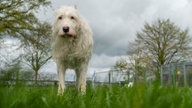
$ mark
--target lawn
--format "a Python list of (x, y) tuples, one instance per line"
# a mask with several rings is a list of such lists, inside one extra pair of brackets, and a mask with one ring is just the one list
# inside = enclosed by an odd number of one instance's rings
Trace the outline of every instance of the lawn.
[(0, 108), (190, 108), (192, 105), (192, 89), (190, 88), (167, 87), (163, 87), (155, 85), (148, 85), (141, 84), (131, 87), (120, 86), (118, 85), (108, 86), (88, 87), (85, 95), (81, 95), (75, 88), (67, 88), (63, 96), (57, 96), (57, 87), (27, 87), (23, 86), (13, 87), (0, 87)]

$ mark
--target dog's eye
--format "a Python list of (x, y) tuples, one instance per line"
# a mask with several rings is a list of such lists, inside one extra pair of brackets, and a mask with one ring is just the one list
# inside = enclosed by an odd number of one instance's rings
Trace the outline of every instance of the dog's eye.
[(75, 19), (74, 16), (69, 17), (72, 19)]
[(62, 16), (59, 16), (58, 19), (61, 20), (62, 18)]

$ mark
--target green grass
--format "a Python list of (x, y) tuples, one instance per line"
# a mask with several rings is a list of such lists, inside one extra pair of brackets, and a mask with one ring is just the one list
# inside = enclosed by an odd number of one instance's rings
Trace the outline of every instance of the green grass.
[(63, 96), (57, 96), (57, 87), (0, 87), (0, 108), (190, 108), (192, 105), (192, 89), (190, 88), (165, 87), (162, 87), (154, 85), (147, 85), (141, 84), (130, 88), (116, 85), (110, 87), (106, 86), (101, 86), (93, 88), (89, 87), (87, 89), (86, 95), (81, 95), (76, 89), (72, 88), (67, 88)]

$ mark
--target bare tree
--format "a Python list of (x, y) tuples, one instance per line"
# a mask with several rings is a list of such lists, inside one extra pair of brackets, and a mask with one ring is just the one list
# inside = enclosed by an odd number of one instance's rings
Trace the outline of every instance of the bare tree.
[(27, 36), (30, 37), (29, 40), (28, 39), (26, 43), (25, 41), (24, 47), (25, 53), (23, 57), (24, 58), (24, 62), (35, 72), (35, 80), (37, 84), (38, 74), (38, 73), (42, 66), (46, 64), (51, 58), (50, 53), (50, 45), (51, 31), (51, 26), (50, 24), (45, 22), (46, 23), (40, 24), (38, 25), (35, 31), (31, 31), (31, 32), (27, 34), (31, 36)]
[[(156, 75), (156, 79), (160, 77), (159, 72), (160, 66), (171, 62), (176, 62), (178, 61), (189, 51), (190, 47), (191, 38), (190, 37), (188, 34), (188, 30), (183, 30), (181, 29), (169, 20), (170, 19), (164, 20), (158, 19), (157, 21), (151, 24), (147, 23), (145, 24), (143, 29), (139, 32), (137, 32), (136, 37), (136, 38), (132, 47), (128, 52), (128, 54), (133, 55), (139, 55), (138, 58), (139, 59), (143, 57), (147, 57), (151, 58), (151, 62), (157, 67)], [(145, 62), (140, 62), (142, 63), (146, 62), (144, 61)]]
[[(43, 30), (38, 28), (40, 28), (40, 24), (37, 17), (35, 16), (35, 12), (42, 6), (48, 7), (51, 3), (51, 1), (49, 0), (0, 0), (0, 44), (2, 44), (3, 37), (8, 36), (16, 38), (20, 40), (20, 42), (25, 43), (19, 45), (25, 45), (25, 47), (27, 50), (27, 48), (31, 50), (34, 49), (33, 52), (34, 53), (36, 52), (36, 56), (34, 56), (35, 54), (33, 54), (33, 58), (32, 60), (27, 62), (35, 62), (34, 57), (39, 57), (37, 60), (41, 61), (43, 59), (42, 55), (46, 55), (45, 52), (48, 52), (48, 50), (46, 50), (40, 53), (37, 49), (47, 49), (43, 46), (45, 41), (42, 39), (39, 38), (43, 38), (39, 36), (44, 33), (41, 33), (46, 31), (37, 31), (39, 30)], [(29, 56), (32, 53), (28, 50), (25, 51), (27, 52)], [(44, 42), (38, 42), (33, 40), (37, 40), (39, 39)], [(36, 39), (31, 35), (29, 34), (32, 34), (32, 31), (34, 36), (35, 34)], [(18, 60), (19, 62), (21, 58), (18, 58)], [(45, 64), (41, 62), (40, 65)], [(37, 38), (36, 36), (38, 35), (39, 37)], [(34, 47), (36, 44), (36, 48)], [(38, 65), (35, 66), (38, 67)], [(27, 46), (28, 44), (28, 48)]]
[(154, 64), (153, 59), (149, 53), (145, 52), (143, 48), (143, 44), (139, 42), (138, 43), (134, 42), (129, 42), (129, 49), (127, 53), (129, 55), (128, 60), (130, 63), (129, 62), (130, 67), (134, 70), (135, 77), (134, 77), (136, 82), (136, 80), (146, 80), (148, 76), (149, 77), (154, 75), (156, 71), (156, 68), (154, 68)]
[[(133, 70), (130, 68), (130, 64), (128, 63), (126, 58), (119, 58), (121, 59), (117, 60), (115, 66), (114, 65), (115, 71), (117, 71), (119, 74), (124, 75), (126, 74), (127, 78), (128, 79), (126, 79), (129, 84), (130, 80), (130, 72)], [(125, 75), (124, 78), (125, 80)]]

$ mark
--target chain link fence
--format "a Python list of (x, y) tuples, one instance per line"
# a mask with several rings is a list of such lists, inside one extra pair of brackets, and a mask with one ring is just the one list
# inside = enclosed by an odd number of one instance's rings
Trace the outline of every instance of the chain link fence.
[(163, 65), (161, 68), (161, 85), (165, 85), (166, 87), (166, 85), (181, 86), (192, 86), (192, 62), (185, 62), (183, 63), (174, 63)]
[(94, 72), (94, 75), (93, 73), (92, 79), (93, 85), (104, 84), (127, 84), (131, 82), (133, 82), (133, 72), (129, 71), (130, 70), (125, 70), (111, 69), (112, 70), (102, 71)]

